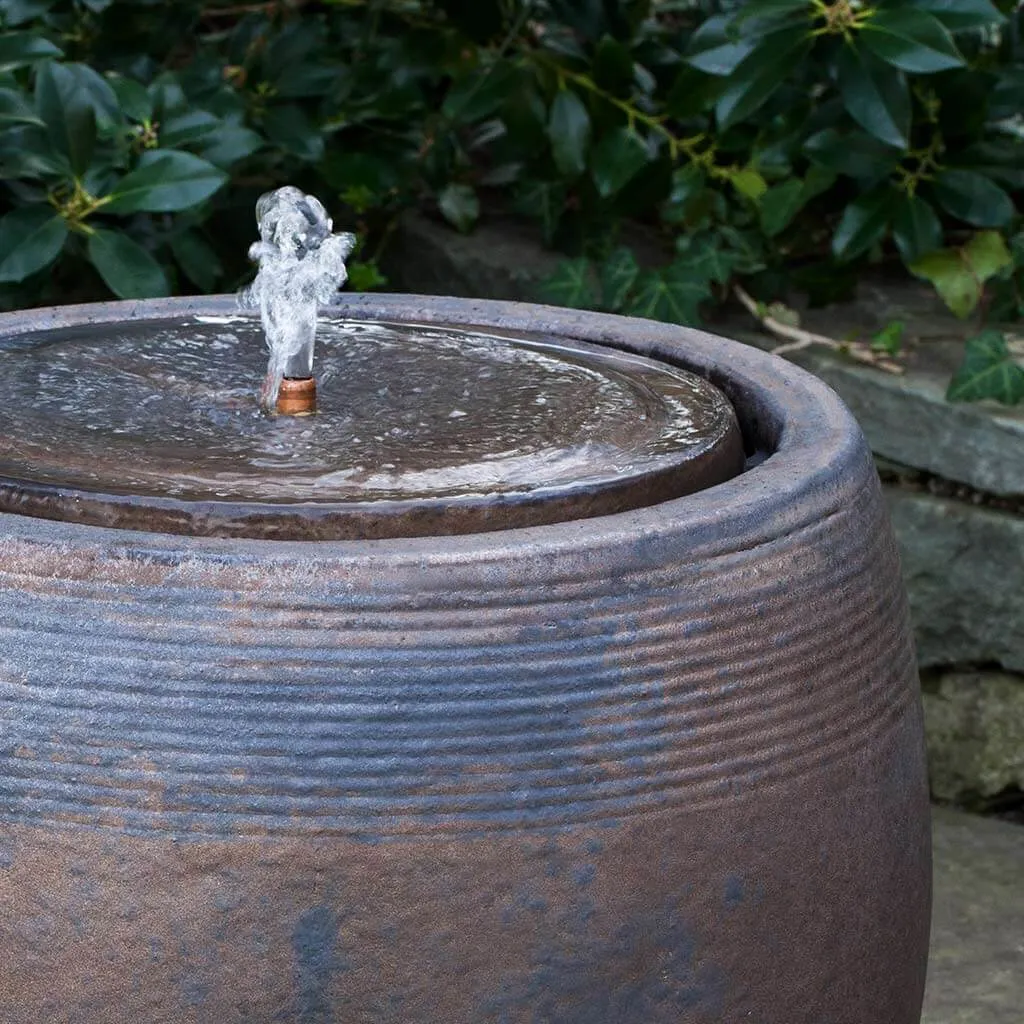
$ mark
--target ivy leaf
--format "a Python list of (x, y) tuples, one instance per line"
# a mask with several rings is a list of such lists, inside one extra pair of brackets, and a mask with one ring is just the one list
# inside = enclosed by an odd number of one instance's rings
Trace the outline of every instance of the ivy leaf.
[(599, 275), (604, 308), (616, 312), (622, 308), (630, 291), (640, 272), (640, 268), (632, 251), (626, 247), (621, 247), (614, 250), (602, 264)]
[(988, 329), (966, 342), (963, 362), (950, 382), (946, 395), (947, 400), (953, 402), (992, 399), (1006, 405), (1014, 405), (1024, 401), (1024, 369), (1014, 361), (1003, 335), (996, 330)]
[(591, 174), (601, 198), (609, 198), (626, 185), (648, 162), (649, 154), (646, 146), (636, 132), (624, 127), (617, 127), (604, 134), (594, 149), (591, 162)]
[(95, 230), (89, 238), (87, 249), (89, 259), (104, 281), (114, 294), (123, 299), (165, 296), (169, 293), (169, 285), (162, 267), (147, 251), (120, 230)]
[(443, 189), (438, 198), (438, 206), (445, 219), (459, 231), (463, 233), (468, 232), (474, 225), (479, 218), (480, 208), (479, 200), (475, 192), (470, 186), (463, 184), (449, 184)]
[(908, 266), (912, 273), (929, 281), (936, 289), (943, 301), (956, 316), (962, 319), (970, 315), (980, 300), (982, 293), (982, 283), (975, 275), (959, 250), (951, 249), (942, 249), (925, 255)]
[(630, 315), (680, 324), (700, 324), (699, 304), (711, 294), (706, 280), (693, 274), (691, 270), (677, 261), (664, 270), (643, 272), (639, 277), (633, 299), (626, 310)]
[(64, 51), (35, 32), (5, 32), (0, 35), (0, 72), (6, 72), (35, 63), (41, 60), (61, 57)]
[(886, 185), (857, 198), (847, 206), (833, 236), (832, 245), (833, 254), (840, 260), (850, 260), (863, 253), (882, 240), (894, 213), (894, 192)]
[(965, 62), (949, 32), (937, 18), (924, 11), (905, 8), (881, 8), (865, 24), (860, 33), (866, 47), (888, 64), (910, 73), (927, 74), (963, 66)]
[(973, 273), (983, 282), (987, 281), (1015, 262), (1003, 237), (997, 231), (984, 231), (974, 234), (963, 248), (963, 254)]
[(516, 198), (516, 209), (525, 215), (536, 218), (540, 223), (544, 241), (550, 245), (565, 208), (566, 188), (561, 182), (534, 182), (526, 183)]
[(891, 320), (880, 330), (872, 336), (870, 344), (871, 350), (888, 354), (893, 356), (898, 355), (902, 347), (906, 324), (899, 320)]
[(930, 203), (918, 196), (903, 194), (898, 201), (893, 224), (893, 237), (904, 263), (908, 265), (940, 247), (942, 243), (943, 233), (941, 222)]
[(569, 177), (578, 177), (585, 169), (591, 131), (591, 123), (586, 107), (576, 93), (567, 88), (560, 89), (553, 101), (548, 124), (548, 132), (552, 147), (552, 156), (559, 171)]
[(1006, 192), (984, 175), (974, 171), (954, 169), (946, 169), (939, 174), (934, 183), (935, 196), (942, 207), (951, 214), (968, 223), (983, 227), (1001, 227), (1010, 222), (1015, 214), (1014, 202)]
[(95, 109), (89, 98), (81, 88), (78, 76), (67, 66), (49, 62), (41, 67), (36, 77), (35, 95), (37, 111), (46, 125), (48, 138), (56, 151), (66, 157), (71, 170), (77, 176), (84, 175), (91, 161), (97, 134)]
[(684, 59), (695, 68), (710, 75), (729, 76), (754, 50), (757, 40), (753, 37), (740, 37), (734, 32), (730, 34), (730, 19), (723, 15), (715, 15), (702, 22), (691, 37)]
[(720, 238), (713, 234), (706, 234), (695, 238), (687, 237), (681, 238), (677, 248), (677, 258), (674, 265), (686, 269), (692, 277), (706, 281), (713, 281), (723, 285), (727, 284), (741, 259), (741, 255), (722, 247)]
[(138, 167), (115, 184), (104, 207), (105, 212), (116, 213), (155, 212), (175, 212), (196, 206), (217, 191), (227, 181), (228, 175), (198, 156), (182, 151), (153, 150), (142, 155)]
[(593, 285), (593, 269), (588, 259), (582, 257), (562, 261), (551, 276), (542, 283), (540, 288), (542, 297), (555, 304), (577, 308), (593, 308), (598, 304)]
[(909, 0), (908, 6), (914, 9), (927, 12), (938, 20), (951, 32), (975, 29), (1002, 22), (1006, 20), (1000, 11), (988, 0)]
[(908, 149), (911, 117), (911, 98), (906, 78), (901, 71), (882, 62), (871, 54), (853, 45), (846, 45), (837, 54), (835, 64), (840, 94), (846, 109), (857, 123), (874, 137), (901, 150)]
[(805, 28), (799, 28), (775, 32), (764, 38), (758, 47), (736, 67), (715, 106), (716, 114), (720, 127), (724, 130), (744, 119), (759, 108), (774, 93), (801, 58), (801, 51), (808, 49), (810, 44)]
[(69, 233), (65, 221), (47, 205), (33, 205), (16, 209), (0, 219), (0, 283), (11, 283), (21, 281), (52, 263), (57, 258)]
[(791, 178), (768, 189), (761, 200), (759, 210), (760, 221), (763, 230), (768, 237), (775, 237), (788, 226), (806, 201), (804, 183), (795, 178)]

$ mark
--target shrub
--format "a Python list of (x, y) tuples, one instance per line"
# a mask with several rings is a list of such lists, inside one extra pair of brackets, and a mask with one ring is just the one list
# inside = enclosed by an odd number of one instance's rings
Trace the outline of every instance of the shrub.
[[(470, 230), (483, 209), (506, 206), (536, 220), (545, 240), (570, 256), (546, 290), (557, 301), (693, 323), (737, 283), (767, 301), (796, 286), (820, 302), (846, 294), (869, 262), (893, 260), (932, 283), (954, 312), (965, 317), (981, 305), (1003, 320), (1024, 314), (1024, 238), (1018, 213), (1024, 185), (1024, 13), (1010, 0), (759, 0), (713, 3), (630, 0), (355, 0), (235, 3), (182, 0), (0, 0), (0, 160), (5, 178), (0, 221), (0, 303), (9, 307), (95, 296), (107, 289), (122, 297), (235, 287), (244, 277), (254, 198), (286, 180), (323, 195), (365, 240), (350, 277), (357, 289), (382, 282), (375, 263), (400, 211), (428, 203), (459, 230)], [(973, 349), (971, 385), (952, 397), (1024, 397), (1024, 372), (989, 333)], [(663, 262), (638, 261), (622, 229), (639, 222), (655, 237)]]

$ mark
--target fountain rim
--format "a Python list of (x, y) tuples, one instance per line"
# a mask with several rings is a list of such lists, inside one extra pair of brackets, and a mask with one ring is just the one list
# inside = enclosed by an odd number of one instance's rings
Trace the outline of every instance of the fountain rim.
[[(701, 549), (742, 550), (801, 529), (851, 503), (872, 463), (861, 431), (849, 410), (826, 384), (793, 364), (748, 345), (696, 329), (656, 321), (519, 302), (393, 293), (342, 294), (323, 313), (352, 319), (468, 329), (494, 329), (536, 333), (631, 352), (694, 372), (722, 390), (735, 407), (746, 441), (757, 432), (771, 444), (770, 457), (728, 481), (657, 504), (601, 516), (483, 532), (359, 540), (288, 540), (204, 537), (93, 526), (0, 513), (8, 539), (83, 544), (108, 548), (186, 553), (194, 557), (227, 555), (253, 561), (314, 555), (317, 560), (386, 552), (389, 558), (477, 560), (514, 547), (541, 545), (547, 550), (574, 551), (642, 538), (685, 537)], [(239, 314), (233, 294), (122, 301), (48, 307), (0, 314), (0, 339), (24, 333), (114, 322)]]

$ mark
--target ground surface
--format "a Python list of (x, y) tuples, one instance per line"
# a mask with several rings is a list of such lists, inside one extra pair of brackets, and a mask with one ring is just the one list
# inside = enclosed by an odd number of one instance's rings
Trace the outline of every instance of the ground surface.
[(1024, 827), (943, 809), (936, 809), (934, 820), (935, 888), (931, 956), (922, 1024), (1022, 1024), (1024, 1020)]

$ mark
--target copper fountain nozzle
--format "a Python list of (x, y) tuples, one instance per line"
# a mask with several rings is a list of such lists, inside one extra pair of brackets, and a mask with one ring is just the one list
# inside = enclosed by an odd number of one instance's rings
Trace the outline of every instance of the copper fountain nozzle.
[(279, 415), (300, 416), (312, 415), (316, 412), (317, 396), (316, 381), (314, 377), (298, 378), (285, 377), (281, 384), (276, 405), (276, 410)]

